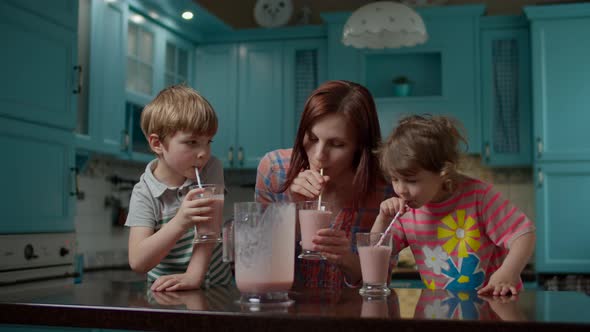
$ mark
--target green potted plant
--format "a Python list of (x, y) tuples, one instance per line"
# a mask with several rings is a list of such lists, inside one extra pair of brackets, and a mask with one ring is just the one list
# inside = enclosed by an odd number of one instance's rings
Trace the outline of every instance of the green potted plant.
[(412, 82), (407, 77), (402, 75), (402, 76), (395, 77), (392, 81), (394, 86), (394, 95), (398, 97), (400, 97), (409, 96), (411, 92), (411, 88)]

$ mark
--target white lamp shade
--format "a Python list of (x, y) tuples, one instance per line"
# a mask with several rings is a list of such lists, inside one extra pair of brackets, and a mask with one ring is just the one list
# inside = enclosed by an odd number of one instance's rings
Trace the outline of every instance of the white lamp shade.
[(349, 18), (344, 26), (342, 41), (344, 45), (351, 46), (358, 48), (369, 48), (373, 49), (390, 48), (397, 48), (405, 46), (412, 46), (426, 42), (429, 38), (422, 18), (412, 9), (404, 4), (388, 1), (380, 1), (368, 4), (357, 9)]

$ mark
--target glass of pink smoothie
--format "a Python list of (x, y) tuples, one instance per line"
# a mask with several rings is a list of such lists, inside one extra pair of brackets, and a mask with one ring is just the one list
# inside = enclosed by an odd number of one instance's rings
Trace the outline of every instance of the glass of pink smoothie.
[[(205, 191), (198, 199), (203, 198), (213, 198), (212, 210), (212, 219), (207, 222), (200, 222), (195, 228), (195, 234), (194, 243), (217, 243), (222, 241), (221, 236), (221, 229), (223, 216), (224, 196), (224, 185), (220, 184), (201, 184)], [(192, 190), (200, 187), (197, 185), (193, 185), (189, 187)]]
[(389, 277), (390, 258), (392, 251), (392, 243), (391, 236), (387, 236), (380, 245), (377, 245), (383, 233), (356, 233), (356, 244), (358, 251), (360, 260), (363, 283), (363, 285), (359, 292), (362, 296), (388, 296), (391, 292), (388, 287)]
[(298, 213), (301, 236), (301, 240), (302, 252), (297, 258), (313, 260), (323, 260), (326, 258), (319, 252), (313, 250), (314, 245), (312, 241), (317, 232), (321, 229), (330, 228), (333, 218), (333, 209), (331, 204), (326, 202), (310, 201), (298, 202)]

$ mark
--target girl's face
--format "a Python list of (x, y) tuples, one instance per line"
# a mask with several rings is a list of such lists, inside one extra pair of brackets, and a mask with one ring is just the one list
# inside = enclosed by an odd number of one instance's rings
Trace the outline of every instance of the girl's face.
[(414, 176), (403, 176), (396, 173), (392, 175), (392, 183), (394, 190), (400, 198), (404, 199), (409, 207), (414, 208), (418, 208), (428, 203), (435, 202), (439, 202), (447, 198), (448, 194), (443, 188), (444, 179), (437, 173), (420, 169)]
[(356, 133), (353, 127), (349, 123), (344, 115), (340, 113), (334, 113), (323, 116), (319, 119), (304, 136), (303, 145), (309, 161), (310, 169), (318, 171), (323, 167), (323, 174), (328, 175), (334, 180), (344, 179), (344, 176), (349, 177), (351, 172), (354, 173), (354, 167), (353, 162), (355, 154), (358, 148), (356, 141)]
[(184, 131), (178, 131), (173, 135), (166, 139), (166, 143), (160, 145), (160, 156), (158, 166), (157, 173), (161, 178), (157, 177), (169, 185), (178, 186), (182, 185), (186, 178), (196, 179), (195, 168), (202, 169), (211, 157), (211, 149), (210, 145), (212, 137), (208, 136), (200, 135)]

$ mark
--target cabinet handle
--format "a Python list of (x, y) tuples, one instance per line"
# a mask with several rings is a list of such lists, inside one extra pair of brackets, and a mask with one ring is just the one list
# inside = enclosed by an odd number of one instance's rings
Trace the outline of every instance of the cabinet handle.
[(73, 67), (74, 72), (77, 73), (75, 80), (77, 83), (75, 84), (76, 88), (72, 91), (74, 95), (75, 94), (80, 94), (82, 90), (82, 66), (78, 65), (77, 65)]
[(229, 147), (227, 158), (229, 163), (229, 165), (233, 167), (233, 153), (234, 155), (233, 147)]
[(485, 145), (485, 157), (488, 162), (489, 162), (490, 158), (490, 146), (489, 142), (486, 142)]
[(544, 182), (544, 175), (540, 167), (537, 172), (538, 182), (538, 186), (541, 187), (542, 187), (542, 186)]
[(543, 145), (542, 141), (540, 137), (537, 137), (537, 154), (538, 158), (541, 158), (543, 150)]
[(244, 159), (244, 155), (243, 148), (240, 146), (238, 150), (238, 155), (237, 157), (241, 167), (242, 166), (243, 166)]
[(122, 130), (121, 152), (122, 151), (127, 151), (129, 147), (130, 142), (130, 138), (128, 133), (127, 130)]
[(76, 167), (70, 167), (70, 169), (72, 176), (73, 181), (72, 182), (73, 186), (72, 191), (69, 192), (70, 196), (74, 196), (78, 197), (80, 193), (78, 183), (78, 168)]

